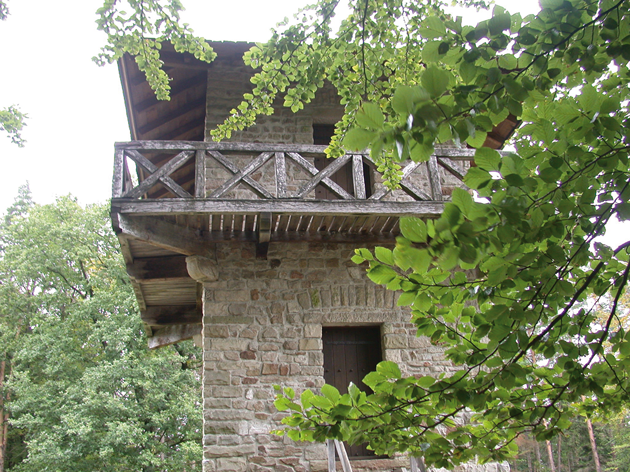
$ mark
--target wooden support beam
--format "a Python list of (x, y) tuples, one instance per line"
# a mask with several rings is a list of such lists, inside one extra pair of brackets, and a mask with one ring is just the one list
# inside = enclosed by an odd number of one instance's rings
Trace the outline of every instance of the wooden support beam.
[[(180, 94), (198, 85), (205, 84), (207, 80), (207, 73), (203, 72), (178, 82), (171, 88), (169, 93), (171, 100)], [(134, 110), (138, 113), (142, 112), (154, 105), (162, 104), (166, 105), (170, 102), (164, 101), (159, 101), (153, 93), (150, 97), (134, 105)]]
[(146, 310), (141, 311), (141, 318), (143, 322), (150, 326), (159, 326), (180, 325), (197, 324), (202, 322), (202, 313), (196, 305), (181, 305), (179, 306), (155, 306), (147, 307)]
[(210, 249), (207, 241), (200, 235), (198, 231), (189, 228), (176, 225), (157, 218), (141, 216), (139, 217), (121, 215), (113, 205), (112, 221), (114, 231), (118, 234), (123, 234), (144, 241), (149, 244), (176, 252), (181, 254), (190, 255), (208, 255)]
[(392, 201), (356, 200), (235, 200), (217, 199), (179, 199), (174, 198), (155, 200), (150, 199), (138, 200), (112, 199), (112, 206), (122, 215), (135, 215), (139, 216), (185, 214), (254, 214), (268, 212), (278, 214), (307, 215), (321, 215), (325, 216), (340, 215), (408, 216), (427, 217), (439, 217), (443, 210), (444, 202), (428, 201), (400, 202)]
[(149, 349), (154, 349), (176, 343), (184, 340), (191, 339), (195, 336), (201, 334), (202, 324), (188, 324), (186, 325), (174, 325), (166, 327), (153, 331), (153, 335), (148, 338), (148, 345)]
[(190, 102), (180, 107), (175, 109), (169, 113), (161, 115), (160, 117), (138, 128), (138, 134), (142, 135), (155, 129), (190, 112), (198, 108), (205, 108), (205, 96)]
[(186, 261), (186, 256), (165, 256), (161, 257), (136, 258), (131, 264), (126, 264), (127, 272), (131, 278), (139, 283), (150, 281), (162, 281), (178, 279), (186, 279), (190, 277), (187, 270)]

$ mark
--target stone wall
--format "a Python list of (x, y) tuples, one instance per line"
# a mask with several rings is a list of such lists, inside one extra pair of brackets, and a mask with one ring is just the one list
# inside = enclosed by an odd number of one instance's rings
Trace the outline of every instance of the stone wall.
[[(216, 255), (219, 281), (204, 284), (204, 319), (203, 334), (204, 356), (204, 472), (225, 471), (317, 471), (326, 469), (326, 452), (323, 444), (298, 444), (288, 439), (270, 434), (284, 415), (273, 409), (274, 385), (290, 386), (299, 393), (306, 388), (318, 389), (323, 383), (322, 326), (377, 325), (381, 327), (383, 360), (397, 361), (406, 375), (421, 375), (452, 370), (451, 363), (445, 360), (439, 348), (416, 336), (407, 311), (396, 307), (396, 295), (370, 282), (365, 275), (365, 268), (354, 265), (350, 260), (354, 249), (352, 245), (333, 243), (271, 243), (267, 260), (256, 259), (254, 244), (217, 244)], [(359, 461), (353, 464), (355, 470), (390, 470), (408, 463), (400, 458)]]

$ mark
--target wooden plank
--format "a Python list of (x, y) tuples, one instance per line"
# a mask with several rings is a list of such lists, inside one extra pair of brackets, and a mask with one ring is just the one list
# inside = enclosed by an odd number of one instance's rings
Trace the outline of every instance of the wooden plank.
[(198, 108), (205, 108), (206, 100), (205, 93), (204, 96), (187, 103), (175, 109), (168, 113), (162, 114), (158, 118), (139, 127), (137, 131), (139, 135), (145, 134), (182, 116)]
[(161, 280), (186, 279), (190, 278), (186, 266), (186, 256), (171, 256), (169, 257), (159, 257), (139, 258), (134, 260), (133, 263), (126, 265), (127, 272), (130, 277), (139, 283), (148, 281)]
[(443, 167), (449, 172), (460, 180), (464, 181), (463, 180), (467, 172), (457, 164), (448, 158), (439, 158), (438, 156), (437, 160), (439, 164)]
[(182, 305), (180, 306), (152, 306), (141, 312), (141, 317), (144, 322), (151, 326), (186, 324), (194, 324), (201, 323), (202, 319), (202, 312), (198, 309), (196, 305)]
[[(287, 152), (288, 156), (312, 175), (317, 176), (320, 172), (324, 172), (328, 167), (321, 171), (300, 155), (299, 153)], [(323, 177), (315, 183), (315, 187), (319, 183), (323, 184), (341, 198), (350, 199), (354, 197), (344, 190), (336, 183), (327, 177)], [(349, 155), (343, 156), (346, 162), (349, 158)], [(298, 198), (302, 193), (302, 189), (298, 193)], [(345, 162), (341, 162), (341, 167)], [(330, 175), (330, 171), (325, 175)], [(314, 181), (309, 181), (308, 185)]]
[(199, 234), (196, 230), (175, 225), (154, 217), (140, 217), (128, 216), (117, 213), (113, 213), (112, 220), (114, 231), (118, 234), (122, 233), (141, 240), (149, 244), (176, 252), (181, 254), (190, 255), (207, 255), (209, 252), (209, 247), (207, 243)]
[(258, 222), (258, 243), (268, 243), (270, 240), (272, 218), (272, 214), (270, 212), (264, 212), (259, 215)]
[(432, 200), (437, 201), (442, 201), (443, 198), (442, 194), (442, 190), (439, 167), (438, 166), (437, 159), (433, 154), (427, 162), (427, 171), (431, 188)]
[(190, 151), (183, 151), (178, 154), (162, 167), (158, 168), (147, 159), (139, 153), (134, 151), (127, 151), (127, 155), (151, 173), (142, 183), (125, 194), (123, 198), (137, 198), (147, 192), (156, 184), (158, 180), (160, 181), (178, 196), (184, 198), (192, 196), (171, 179), (168, 175), (183, 165), (194, 153)]
[(335, 447), (334, 440), (328, 439), (327, 442), (327, 452), (328, 452), (327, 456), (328, 472), (336, 472), (335, 457)]
[(338, 440), (334, 440), (335, 446), (337, 450), (338, 455), (339, 455), (342, 466), (343, 472), (352, 472), (352, 468), (349, 461), (346, 450), (343, 443)]
[(202, 325), (200, 324), (186, 324), (169, 326), (156, 330), (154, 330), (153, 335), (148, 338), (148, 345), (149, 349), (153, 349), (176, 343), (184, 340), (191, 339), (195, 336), (201, 334)]
[(276, 198), (287, 198), (287, 176), (285, 154), (282, 152), (275, 152), (275, 165), (276, 187)]
[(366, 199), (365, 179), (363, 165), (363, 156), (359, 155), (352, 155), (352, 171), (354, 192), (355, 198), (363, 200)]
[(112, 196), (115, 198), (121, 197), (123, 195), (124, 173), (124, 149), (116, 149), (115, 153), (114, 166), (114, 171), (112, 187)]
[[(316, 188), (320, 183), (328, 188), (338, 196), (344, 199), (354, 199), (354, 197), (344, 190), (337, 184), (328, 178), (337, 171), (350, 160), (351, 156), (347, 154), (336, 159), (322, 170), (317, 172), (312, 179), (307, 182), (297, 193), (297, 198), (302, 198)], [(307, 164), (306, 169), (310, 171), (315, 168), (302, 157), (295, 153), (288, 153), (291, 158), (302, 165)]]
[[(249, 176), (250, 173), (256, 170), (268, 161), (273, 154), (270, 152), (263, 152), (256, 158), (251, 161), (244, 169), (240, 170), (227, 181), (209, 195), (209, 198), (218, 198), (239, 184), (244, 178)], [(267, 192), (256, 183), (255, 188), (260, 188), (263, 192)], [(210, 153), (216, 159), (215, 153)], [(267, 198), (273, 198), (270, 194)], [(248, 180), (247, 183), (251, 185)], [(253, 179), (249, 179), (253, 182)]]
[[(403, 169), (401, 177), (402, 182), (406, 180), (421, 164), (420, 162), (409, 162)], [(375, 192), (369, 199), (372, 200), (380, 200), (392, 191), (388, 190), (383, 184), (382, 188)], [(427, 200), (431, 200), (430, 198)]]
[(195, 187), (194, 196), (197, 198), (205, 198), (206, 171), (206, 164), (205, 160), (206, 152), (203, 150), (197, 150), (195, 153)]
[[(248, 185), (259, 197), (270, 199), (274, 197), (263, 187), (259, 183), (254, 180), (248, 175), (242, 177), (242, 181)], [(234, 174), (241, 172), (239, 168), (235, 165), (227, 158), (220, 153), (216, 151), (209, 151), (209, 153), (213, 158), (227, 169)]]
[[(207, 73), (204, 72), (193, 76), (189, 78), (178, 81), (171, 89), (169, 93), (171, 100), (181, 93), (186, 91), (189, 89), (198, 85), (205, 84), (207, 79)], [(153, 106), (163, 103), (169, 103), (156, 99), (155, 94), (151, 94), (149, 98), (142, 101), (132, 106), (137, 114)]]
[(343, 200), (318, 201), (312, 200), (235, 200), (213, 199), (179, 199), (139, 200), (113, 199), (112, 205), (120, 214), (151, 215), (171, 215), (180, 213), (193, 214), (253, 214), (265, 212), (299, 215), (363, 215), (396, 216), (437, 217), (442, 213), (444, 206), (442, 202), (427, 201), (402, 202), (389, 201), (355, 200), (351, 201)]

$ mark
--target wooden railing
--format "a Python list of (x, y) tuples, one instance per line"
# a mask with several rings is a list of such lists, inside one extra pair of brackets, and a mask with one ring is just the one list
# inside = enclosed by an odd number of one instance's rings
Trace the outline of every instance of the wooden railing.
[[(235, 189), (245, 186), (255, 199), (279, 201), (312, 201), (315, 197), (315, 189), (319, 186), (326, 188), (341, 200), (375, 202), (392, 200), (391, 191), (384, 186), (376, 165), (367, 153), (349, 153), (330, 162), (323, 170), (317, 169), (313, 163), (313, 156), (323, 156), (325, 146), (305, 145), (280, 145), (249, 143), (218, 143), (163, 141), (138, 141), (115, 144), (116, 151), (112, 198), (133, 201), (150, 199), (233, 200)], [(437, 150), (426, 163), (407, 162), (403, 166), (400, 190), (414, 201), (439, 202), (443, 200), (442, 173), (449, 173), (460, 185), (466, 170), (456, 161), (470, 161), (475, 150), (445, 148)], [(333, 181), (333, 176), (351, 162), (352, 189), (345, 189)], [(215, 188), (208, 185), (209, 180), (216, 181), (216, 176), (205, 174), (215, 167), (226, 176)], [(370, 169), (372, 186), (368, 190), (364, 173), (366, 166)], [(306, 178), (298, 179), (288, 170), (289, 164)], [(265, 169), (265, 179), (259, 174)]]

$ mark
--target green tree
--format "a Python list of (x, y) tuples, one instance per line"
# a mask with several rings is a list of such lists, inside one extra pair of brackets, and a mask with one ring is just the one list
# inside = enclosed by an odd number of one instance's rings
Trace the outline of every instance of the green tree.
[[(270, 104), (278, 97), (295, 110), (310, 100), (326, 79), (337, 87), (346, 110), (331, 150), (369, 148), (396, 186), (401, 161), (428, 159), (435, 144), (450, 142), (477, 148), (474, 161), (464, 180), (475, 195), (457, 188), (439, 220), (404, 219), (395, 249), (359, 250), (354, 262), (366, 264), (370, 279), (400, 292), (399, 305), (409, 305), (419, 335), (428, 336), (460, 370), (456, 374), (403, 379), (396, 365), (386, 361), (364, 379), (374, 392), (369, 396), (353, 388), (343, 397), (332, 387), (323, 387), (321, 397), (308, 392), (297, 401), (289, 389), (278, 399), (277, 407), (295, 411), (286, 420), (291, 438), (313, 440), (333, 437), (357, 443), (368, 441), (378, 454), (406, 451), (423, 456), (430, 465), (451, 467), (476, 457), (481, 461), (505, 459), (516, 450), (515, 439), (529, 431), (542, 441), (567, 428), (575, 416), (613, 413), (628, 405), (630, 333), (615, 320), (630, 271), (627, 242), (614, 249), (599, 241), (611, 219), (630, 219), (628, 156), (630, 135), (629, 104), (630, 16), (628, 0), (542, 0), (540, 13), (523, 18), (496, 6), (491, 19), (471, 27), (439, 10), (439, 4), (396, 0), (351, 0), (351, 13), (335, 32), (330, 24), (338, 2), (323, 0), (299, 16), (300, 22), (279, 29), (268, 44), (256, 46), (245, 58), (260, 71), (253, 76), (254, 90), (215, 135), (219, 138), (270, 110)], [(488, 132), (511, 114), (523, 122), (514, 139), (517, 151), (503, 155), (481, 146)], [(608, 293), (611, 301), (603, 318), (585, 300)]]
[(149, 351), (135, 303), (134, 295), (126, 276), (116, 239), (108, 227), (107, 205), (81, 207), (70, 197), (61, 198), (51, 205), (34, 205), (24, 189), (0, 228), (0, 341), (4, 375), (2, 389), (3, 407), (8, 420), (5, 468), (14, 472), (119, 470), (124, 471), (201, 470), (200, 351), (188, 342), (155, 351)]

